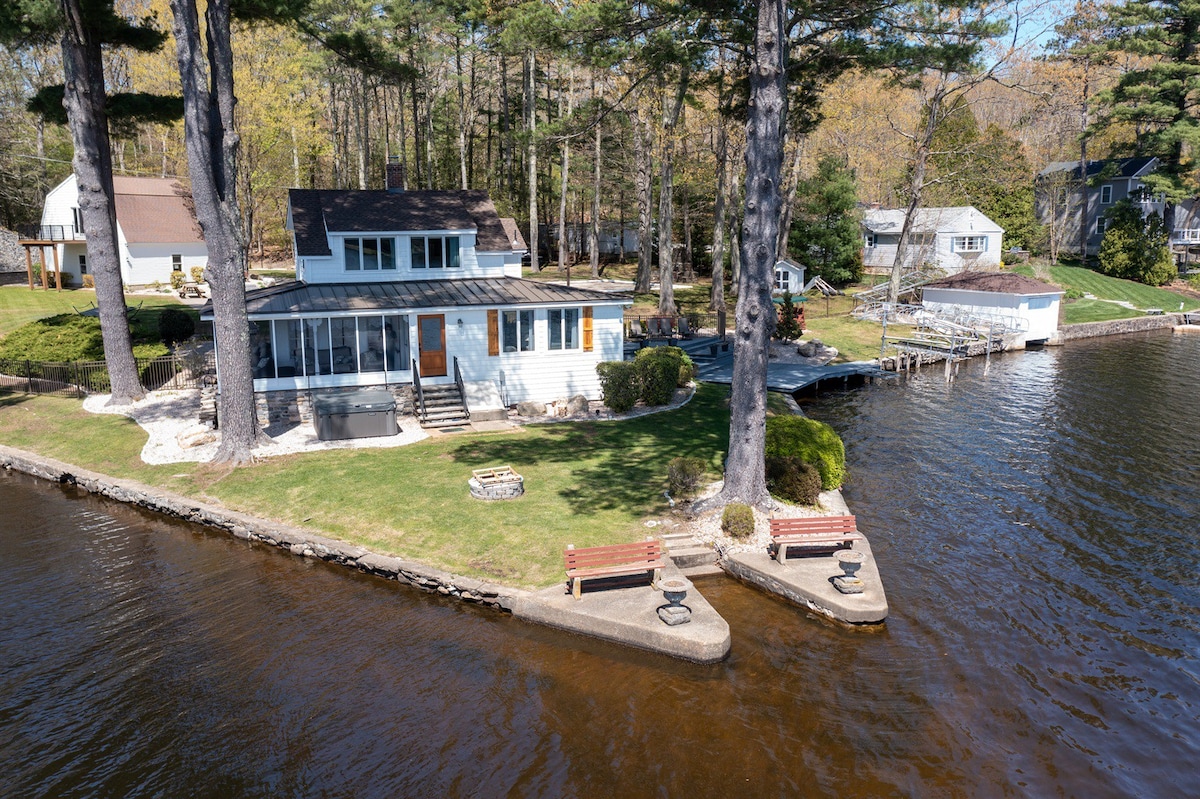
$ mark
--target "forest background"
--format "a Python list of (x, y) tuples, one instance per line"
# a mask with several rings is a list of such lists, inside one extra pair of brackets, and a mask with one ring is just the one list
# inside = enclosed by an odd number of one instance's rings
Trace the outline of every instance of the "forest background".
[[(617, 229), (638, 229), (639, 210), (669, 221), (685, 275), (711, 267), (715, 207), (728, 208), (730, 232), (737, 233), (744, 126), (733, 87), (747, 70), (731, 48), (712, 47), (657, 61), (638, 58), (638, 42), (604, 52), (580, 46), (566, 25), (603, 25), (603, 19), (541, 2), (507, 4), (458, 1), (377, 3), (343, 0), (314, 4), (308, 25), (239, 24), (233, 38), (241, 147), (239, 196), (251, 263), (291, 258), (285, 224), (287, 188), (383, 188), (384, 162), (391, 156), (409, 189), (486, 189), (503, 215), (517, 217), (528, 232), (531, 211), (542, 225), (538, 261), (586, 259), (586, 227), (594, 217)], [(923, 206), (974, 204), (1006, 229), (1006, 245), (1045, 250), (1048, 235), (1034, 219), (1033, 178), (1047, 163), (1077, 159), (1090, 99), (1138, 65), (1129, 57), (1109, 57), (1102, 62), (1060, 57), (1054, 27), (1079, 7), (1049, 2), (1028, 9), (1019, 26), (986, 43), (986, 77), (955, 96), (930, 150), (930, 171), (920, 200)], [(922, 87), (894, 82), (888, 72), (856, 69), (822, 86), (820, 112), (796, 114), (785, 141), (784, 197), (787, 210), (815, 191), (823, 162), (849, 172), (858, 204), (903, 208), (923, 113)], [(27, 98), (63, 79), (59, 48), (0, 49), (0, 226), (37, 222), (46, 191), (70, 173), (70, 134), (26, 109)], [(187, 178), (182, 123), (113, 131), (114, 173)], [(109, 90), (178, 94), (179, 80), (171, 42), (155, 54), (115, 50), (105, 60)], [(1131, 132), (1113, 124), (1089, 135), (1088, 158), (1126, 155)], [(117, 11), (130, 18), (152, 17), (169, 30), (167, 0), (118, 0)], [(546, 244), (561, 222), (574, 227), (562, 253)]]

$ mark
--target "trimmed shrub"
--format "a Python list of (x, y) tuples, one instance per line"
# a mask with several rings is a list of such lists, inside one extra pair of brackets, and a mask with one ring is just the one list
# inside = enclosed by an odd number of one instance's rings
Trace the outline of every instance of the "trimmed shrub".
[(91, 274), (87, 274), (82, 276), (82, 284), (84, 288), (94, 289), (94, 278)]
[(691, 378), (694, 371), (694, 365), (684, 351), (676, 346), (646, 348), (638, 351), (635, 361), (641, 385), (641, 398), (647, 405), (662, 405), (668, 403), (673, 396), (675, 388), (686, 384)]
[(618, 413), (628, 411), (636, 404), (641, 391), (637, 368), (634, 362), (618, 361), (600, 362), (596, 368), (599, 377), (604, 404), (613, 411)]
[(166, 308), (160, 314), (158, 320), (158, 332), (163, 343), (169, 347), (173, 344), (190, 338), (195, 333), (195, 322), (190, 314), (180, 309), (174, 308)]
[(672, 459), (668, 465), (668, 482), (670, 491), (674, 496), (685, 497), (693, 495), (697, 490), (701, 478), (706, 470), (706, 462), (700, 458), (681, 456)]
[(796, 456), (767, 456), (765, 460), (767, 486), (771, 494), (793, 504), (808, 505), (817, 505), (822, 487), (822, 480), (820, 474), (815, 467)]
[(826, 424), (801, 416), (770, 416), (766, 421), (765, 456), (794, 456), (814, 466), (820, 474), (823, 490), (831, 490), (840, 487), (846, 477), (844, 445), (835, 431)]
[(204, 267), (196, 266), (192, 266), (189, 271), (192, 282), (199, 283), (205, 282), (203, 277)]
[(186, 282), (186, 278), (182, 272), (175, 272), (173, 271), (170, 276), (170, 286), (177, 291)]
[(724, 532), (731, 537), (737, 539), (745, 539), (753, 535), (755, 528), (755, 521), (753, 512), (750, 506), (742, 503), (731, 503), (723, 510), (721, 526)]

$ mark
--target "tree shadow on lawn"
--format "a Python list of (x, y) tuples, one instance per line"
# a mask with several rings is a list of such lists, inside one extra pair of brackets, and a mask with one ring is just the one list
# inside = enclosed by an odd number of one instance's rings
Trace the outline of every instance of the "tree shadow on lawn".
[(482, 439), (465, 442), (450, 453), (458, 461), (482, 465), (510, 464), (519, 473), (541, 464), (572, 464), (573, 485), (559, 492), (576, 514), (584, 515), (602, 510), (619, 510), (640, 515), (666, 504), (662, 492), (667, 489), (667, 470), (670, 459), (680, 456), (701, 457), (708, 465), (709, 471), (718, 473), (728, 445), (728, 413), (722, 405), (720, 392), (708, 391), (677, 411), (621, 421), (548, 424), (529, 429), (533, 435)]

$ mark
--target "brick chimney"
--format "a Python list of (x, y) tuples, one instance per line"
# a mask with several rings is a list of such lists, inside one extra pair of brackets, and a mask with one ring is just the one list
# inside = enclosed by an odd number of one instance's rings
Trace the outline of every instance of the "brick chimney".
[(401, 192), (405, 190), (406, 182), (406, 178), (404, 166), (400, 163), (398, 155), (388, 155), (385, 170), (385, 186), (388, 192)]

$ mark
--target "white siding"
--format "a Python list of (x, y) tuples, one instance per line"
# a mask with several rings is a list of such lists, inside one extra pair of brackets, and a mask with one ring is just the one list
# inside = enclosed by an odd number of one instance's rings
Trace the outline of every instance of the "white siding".
[[(470, 231), (432, 231), (417, 233), (357, 233), (353, 234), (329, 233), (329, 243), (332, 255), (328, 257), (297, 257), (298, 278), (308, 283), (389, 282), (400, 280), (426, 280), (501, 277), (511, 273), (505, 253), (477, 252), (475, 248), (475, 233)], [(392, 238), (395, 243), (396, 268), (392, 270), (346, 270), (345, 265), (345, 240), (347, 238)], [(426, 236), (459, 236), (460, 266), (456, 268), (430, 268), (412, 269), (411, 264), (410, 240), (413, 235)], [(520, 277), (519, 256), (516, 260), (516, 271), (510, 275)]]
[[(1061, 294), (1029, 295), (1020, 295), (1008, 293), (971, 291), (941, 288), (926, 288), (923, 292), (923, 305), (931, 310), (939, 310), (1005, 317), (1022, 321), (1027, 328), (1020, 338), (1020, 344), (1047, 339), (1057, 330)], [(1046, 308), (1030, 308), (1031, 303), (1036, 306), (1045, 304), (1049, 300)]]
[(182, 272), (186, 280), (191, 280), (190, 270), (193, 266), (204, 267), (207, 263), (207, 253), (205, 245), (200, 243), (150, 244), (125, 244), (123, 235), (121, 237), (122, 275), (126, 283), (132, 285), (152, 284), (156, 282), (169, 286), (172, 272), (172, 254), (182, 254)]

